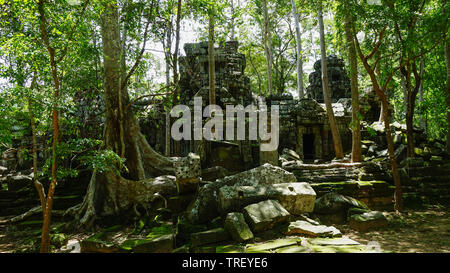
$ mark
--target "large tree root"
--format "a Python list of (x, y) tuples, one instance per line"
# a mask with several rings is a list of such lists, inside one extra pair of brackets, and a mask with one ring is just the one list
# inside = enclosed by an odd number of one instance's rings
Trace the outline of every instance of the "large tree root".
[(139, 205), (147, 211), (168, 205), (167, 204), (166, 197), (177, 194), (176, 180), (175, 176), (169, 175), (135, 181), (126, 179), (112, 172), (108, 172), (102, 173), (94, 172), (91, 179), (86, 195), (81, 205), (70, 208), (66, 214), (73, 214), (78, 227), (87, 229), (92, 228), (96, 220), (102, 217), (115, 215), (119, 216), (123, 211), (134, 211), (136, 216), (140, 215), (136, 208)]
[[(11, 224), (23, 221), (35, 215), (41, 214), (42, 216), (42, 206), (38, 206), (34, 207), (24, 213), (6, 220), (2, 223)], [(53, 210), (52, 213), (53, 216), (63, 216), (65, 212), (64, 210)]]

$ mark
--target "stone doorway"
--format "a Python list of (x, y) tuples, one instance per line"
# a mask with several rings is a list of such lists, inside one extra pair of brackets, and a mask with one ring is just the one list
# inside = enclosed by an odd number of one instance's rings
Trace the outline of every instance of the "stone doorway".
[(312, 133), (306, 133), (308, 134), (303, 134), (303, 152), (304, 160), (314, 160), (315, 158), (315, 135)]

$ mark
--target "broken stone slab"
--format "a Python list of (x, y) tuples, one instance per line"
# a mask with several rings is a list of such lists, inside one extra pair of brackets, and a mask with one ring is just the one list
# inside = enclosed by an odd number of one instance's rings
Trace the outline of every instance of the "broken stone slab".
[(122, 247), (125, 245), (132, 245), (131, 250), (135, 253), (173, 253), (173, 243), (174, 245), (173, 235), (169, 234), (167, 235), (163, 235), (159, 236), (149, 239), (137, 239), (133, 240), (133, 239), (125, 241), (122, 245)]
[(177, 188), (179, 194), (183, 194), (195, 192), (198, 188), (199, 178), (201, 174), (201, 167), (200, 156), (193, 153), (189, 153), (187, 157), (183, 157), (176, 160), (174, 164)]
[(301, 157), (294, 151), (290, 149), (284, 148), (280, 157), (288, 161), (301, 161)]
[(276, 249), (275, 250), (276, 253), (310, 253), (310, 250), (307, 248), (303, 246), (298, 246), (292, 245), (294, 246), (289, 246)]
[(228, 213), (226, 218), (224, 227), (229, 233), (233, 239), (234, 240), (238, 242), (243, 242), (253, 240), (254, 236), (249, 227), (245, 221), (244, 216), (242, 213), (234, 212), (232, 213)]
[(218, 195), (217, 191), (224, 186), (244, 186), (267, 185), (285, 183), (296, 182), (296, 178), (294, 174), (283, 169), (269, 164), (265, 164), (253, 169), (219, 179), (200, 188), (197, 195), (196, 199), (188, 206), (186, 216), (188, 220), (194, 223), (205, 223), (216, 217), (218, 214)]
[(307, 241), (309, 244), (320, 245), (360, 245), (360, 243), (351, 239), (347, 237), (342, 237), (340, 238), (308, 238)]
[(225, 177), (229, 174), (229, 171), (223, 167), (221, 166), (215, 166), (210, 168), (204, 169), (201, 170), (201, 176), (203, 180), (210, 181), (214, 181), (217, 179), (219, 179)]
[(304, 213), (313, 211), (316, 194), (312, 187), (307, 183), (283, 183), (283, 184), (249, 186), (225, 186), (220, 188), (218, 192), (219, 206), (219, 211), (223, 213), (229, 212), (235, 210), (240, 210), (244, 207), (250, 204), (270, 199), (278, 200), (284, 208), (292, 214), (297, 215)]
[(3, 166), (0, 166), (0, 175), (1, 175), (5, 174), (8, 170), (8, 168)]
[(229, 240), (230, 236), (227, 231), (223, 228), (218, 228), (214, 229), (201, 232), (191, 234), (191, 239), (192, 247), (195, 247), (223, 241)]
[(402, 161), (400, 165), (402, 166), (406, 166), (408, 168), (421, 167), (424, 165), (424, 161), (423, 158), (419, 157), (407, 157), (406, 159)]
[(267, 185), (278, 184), (283, 183), (296, 182), (296, 178), (294, 174), (283, 169), (279, 167), (267, 163), (265, 164), (250, 170), (246, 171), (230, 176), (221, 179), (224, 185)]
[(329, 214), (342, 213), (346, 214), (349, 208), (354, 207), (365, 209), (369, 208), (365, 204), (359, 201), (354, 198), (331, 192), (332, 193), (328, 193), (317, 199), (316, 198), (314, 209), (314, 213), (321, 214)]
[(289, 220), (290, 216), (289, 212), (276, 200), (267, 200), (255, 204), (249, 205), (244, 208), (244, 215), (251, 228), (253, 232), (259, 232), (264, 231), (270, 229), (276, 225), (276, 224), (285, 222)]
[(350, 215), (349, 224), (351, 228), (362, 232), (366, 231), (370, 229), (382, 227), (387, 226), (388, 222), (386, 218), (382, 212), (376, 211), (370, 211), (372, 212), (368, 212), (361, 214), (355, 214), (351, 216)]
[(430, 160), (430, 164), (433, 166), (439, 165), (443, 163), (443, 158), (442, 156), (438, 156), (432, 155), (434, 156), (431, 156)]
[(108, 242), (101, 240), (100, 240), (93, 235), (85, 240), (80, 241), (80, 252), (83, 253), (115, 253), (119, 252), (120, 249), (118, 245), (112, 242)]
[(23, 175), (19, 174), (21, 175), (8, 176), (7, 180), (8, 190), (9, 191), (16, 191), (25, 187), (32, 186), (32, 177), (27, 175)]
[(301, 239), (297, 238), (282, 238), (284, 239), (280, 239), (264, 242), (265, 243), (250, 244), (246, 245), (245, 252), (248, 253), (267, 253), (271, 251), (269, 250), (273, 250), (285, 247), (297, 246), (301, 244)]
[(297, 220), (299, 221), (291, 222), (286, 232), (286, 235), (305, 235), (311, 237), (337, 237), (342, 235), (342, 233), (336, 228), (331, 226), (319, 225), (314, 225), (306, 221), (301, 220)]

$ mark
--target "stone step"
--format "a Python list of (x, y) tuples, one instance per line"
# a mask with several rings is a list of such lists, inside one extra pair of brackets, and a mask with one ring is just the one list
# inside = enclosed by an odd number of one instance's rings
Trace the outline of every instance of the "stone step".
[(412, 177), (410, 176), (411, 183), (414, 184), (419, 184), (423, 183), (428, 185), (429, 184), (433, 183), (434, 184), (445, 184), (449, 182), (450, 180), (450, 175), (446, 176), (418, 176)]
[(435, 176), (447, 176), (447, 178), (450, 174), (450, 169), (446, 166), (437, 167), (433, 166), (434, 167), (418, 167), (406, 169), (410, 177)]
[(382, 197), (391, 196), (393, 193), (393, 187), (388, 183), (384, 181), (345, 181), (341, 182), (312, 183), (310, 184), (315, 191), (318, 197), (328, 192), (335, 192), (339, 193), (343, 195), (351, 196), (357, 198), (365, 198)]

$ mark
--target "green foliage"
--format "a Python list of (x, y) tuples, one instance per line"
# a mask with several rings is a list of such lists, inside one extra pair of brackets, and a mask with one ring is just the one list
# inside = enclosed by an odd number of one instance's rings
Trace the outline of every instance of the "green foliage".
[(91, 164), (90, 167), (100, 173), (107, 171), (114, 171), (118, 173), (124, 168), (125, 159), (116, 154), (114, 151), (108, 149), (100, 152), (93, 156), (91, 160)]

